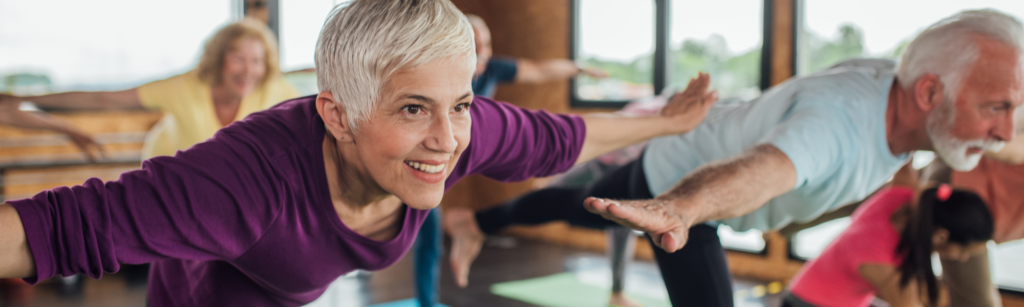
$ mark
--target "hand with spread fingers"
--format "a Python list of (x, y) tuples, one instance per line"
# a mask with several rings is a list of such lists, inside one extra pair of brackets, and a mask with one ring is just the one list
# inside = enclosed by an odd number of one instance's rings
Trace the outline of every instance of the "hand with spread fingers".
[(709, 110), (718, 99), (719, 95), (717, 91), (710, 90), (711, 79), (708, 73), (700, 72), (696, 78), (691, 78), (687, 86), (684, 90), (673, 95), (669, 101), (660, 111), (660, 116), (671, 118), (674, 125), (674, 130), (678, 133), (684, 133), (693, 129), (702, 122), (707, 115)]
[(688, 238), (688, 232), (693, 222), (693, 217), (678, 212), (677, 206), (669, 205), (666, 201), (657, 199), (630, 201), (614, 200), (590, 197), (584, 201), (585, 208), (589, 211), (627, 227), (646, 232), (650, 235), (656, 245), (668, 252), (674, 252), (680, 249), (685, 245)]

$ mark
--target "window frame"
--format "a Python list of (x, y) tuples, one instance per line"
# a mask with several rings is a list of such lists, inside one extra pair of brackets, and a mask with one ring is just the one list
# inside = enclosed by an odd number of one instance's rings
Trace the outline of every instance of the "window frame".
[[(672, 77), (669, 68), (671, 64), (669, 40), (671, 28), (671, 0), (647, 0), (654, 1), (655, 29), (655, 48), (653, 56), (653, 88), (655, 95), (659, 94), (671, 83)], [(762, 91), (770, 87), (772, 74), (771, 51), (772, 34), (771, 27), (773, 20), (771, 6), (774, 0), (762, 0), (763, 10), (763, 26), (760, 69), (759, 73), (760, 86)], [(619, 109), (627, 104), (629, 100), (588, 100), (580, 99), (577, 94), (578, 82), (575, 78), (570, 80), (569, 93), (570, 108), (590, 108)], [(578, 50), (580, 37), (578, 24), (580, 0), (570, 0), (570, 28), (569, 51), (570, 59), (576, 62), (579, 58)], [(797, 46), (794, 39), (793, 49)], [(795, 61), (793, 63), (795, 69)]]

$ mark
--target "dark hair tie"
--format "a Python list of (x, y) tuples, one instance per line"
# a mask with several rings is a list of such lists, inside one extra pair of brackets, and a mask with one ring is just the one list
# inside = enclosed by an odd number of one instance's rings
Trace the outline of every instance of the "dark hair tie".
[(937, 187), (936, 193), (938, 200), (943, 201), (944, 201), (948, 200), (952, 193), (952, 190), (950, 186), (946, 184), (942, 184)]

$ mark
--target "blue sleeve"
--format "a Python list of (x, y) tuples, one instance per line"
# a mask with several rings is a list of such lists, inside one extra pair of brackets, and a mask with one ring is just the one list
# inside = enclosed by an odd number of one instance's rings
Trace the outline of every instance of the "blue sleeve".
[(806, 107), (795, 110), (761, 140), (760, 144), (772, 144), (786, 154), (795, 167), (797, 176), (794, 189), (799, 188), (810, 182), (825, 178), (837, 170), (846, 157), (857, 145), (854, 131), (856, 127), (851, 119), (845, 111), (832, 105), (820, 104), (814, 106)]
[(508, 82), (515, 80), (517, 73), (517, 64), (516, 60), (511, 58), (494, 57), (489, 60), (486, 70), (489, 73), (493, 73), (498, 82)]

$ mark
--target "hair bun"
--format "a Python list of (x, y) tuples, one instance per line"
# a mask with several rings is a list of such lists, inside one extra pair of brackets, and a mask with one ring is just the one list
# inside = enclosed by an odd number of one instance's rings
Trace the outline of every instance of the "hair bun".
[(943, 201), (944, 201), (948, 200), (952, 193), (952, 190), (950, 186), (946, 184), (942, 184), (937, 187), (936, 193), (938, 200)]

